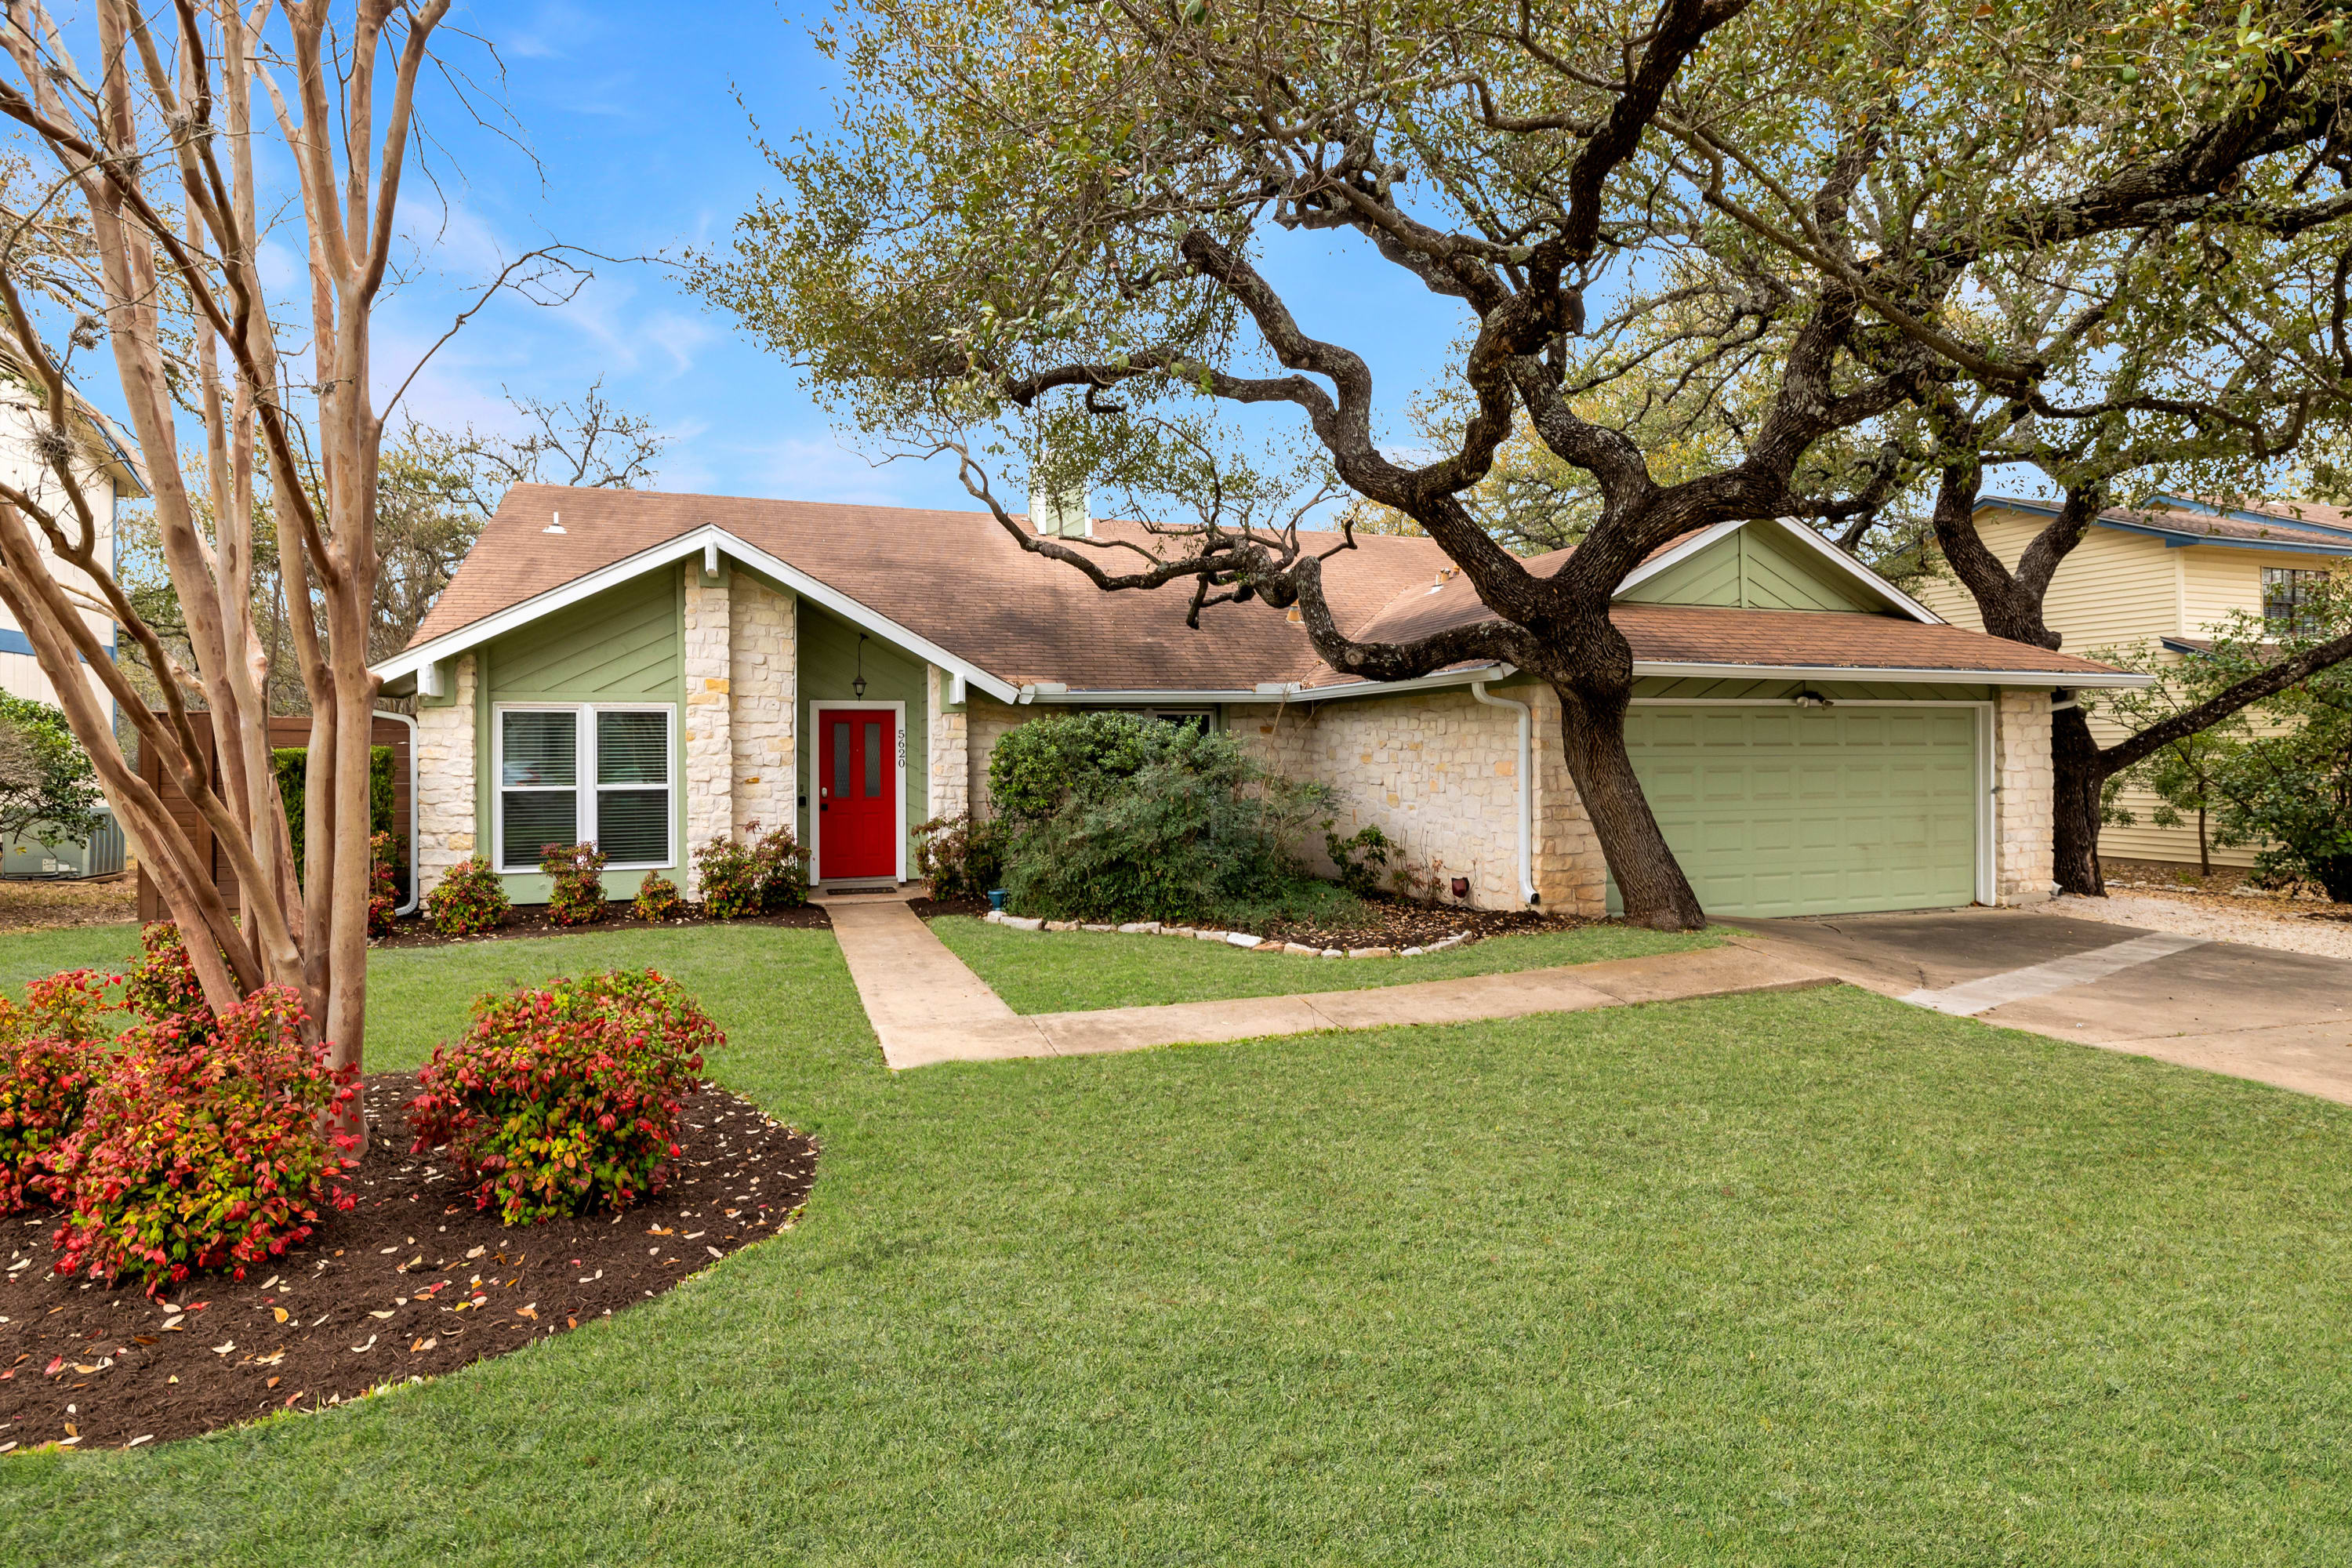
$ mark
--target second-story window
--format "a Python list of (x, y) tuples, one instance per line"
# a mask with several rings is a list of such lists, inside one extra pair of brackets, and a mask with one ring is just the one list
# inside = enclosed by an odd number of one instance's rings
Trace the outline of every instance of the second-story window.
[(2265, 568), (2262, 572), (2263, 619), (2275, 628), (2291, 631), (2305, 626), (2315, 612), (2314, 601), (2317, 589), (2327, 574), (2324, 571)]

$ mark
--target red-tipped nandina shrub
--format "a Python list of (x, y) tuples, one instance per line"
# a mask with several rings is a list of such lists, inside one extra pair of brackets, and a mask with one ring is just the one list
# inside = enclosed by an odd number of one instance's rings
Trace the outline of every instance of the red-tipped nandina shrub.
[(633, 904), (633, 911), (638, 920), (651, 923), (679, 919), (687, 910), (676, 884), (657, 871), (649, 871), (645, 876)]
[(677, 984), (649, 970), (593, 974), (477, 1003), (476, 1020), (461, 1042), (438, 1047), (419, 1078), (423, 1091), (405, 1108), (418, 1153), (446, 1146), (482, 1208), (496, 1206), (506, 1225), (624, 1207), (663, 1189), (681, 1152), (675, 1137), (682, 1101), (693, 1087), (706, 1051), (724, 1045), (724, 1036)]
[(367, 924), (370, 938), (389, 937), (396, 929), (395, 913), (399, 901), (394, 860), (395, 851), (394, 836), (388, 832), (378, 832), (371, 837), (371, 874)]
[(174, 922), (162, 921), (145, 926), (141, 932), (143, 956), (126, 977), (124, 1005), (155, 1022), (187, 1016), (199, 1026), (209, 1026), (211, 1013), (184, 941)]
[(350, 1209), (356, 1201), (344, 1185), (357, 1140), (320, 1131), (331, 1113), (357, 1095), (357, 1068), (332, 1069), (324, 1046), (303, 1040), (306, 1016), (292, 988), (269, 986), (201, 1026), (185, 1014), (141, 1026), (123, 1036), (110, 1071), (91, 1094), (83, 1125), (62, 1146), (57, 1162), (72, 1211), (55, 1234), (56, 1271), (110, 1281), (126, 1274), (143, 1280), (150, 1293), (200, 1271), (228, 1269), (235, 1275), (308, 1237), (321, 1208)]
[(425, 899), (425, 914), (439, 934), (455, 937), (477, 934), (497, 929), (510, 912), (510, 901), (499, 875), (485, 858), (476, 855), (447, 873)]
[(65, 1189), (53, 1163), (62, 1142), (81, 1124), (89, 1093), (105, 1068), (111, 1029), (102, 1024), (100, 1016), (114, 1009), (105, 992), (120, 979), (81, 969), (28, 982), (22, 1005), (0, 996), (0, 1213), (16, 1213), (35, 1204), (58, 1202)]
[(565, 927), (600, 922), (610, 910), (601, 876), (608, 856), (592, 841), (570, 845), (550, 844), (543, 847), (541, 870), (551, 879), (552, 886), (547, 910), (550, 922)]

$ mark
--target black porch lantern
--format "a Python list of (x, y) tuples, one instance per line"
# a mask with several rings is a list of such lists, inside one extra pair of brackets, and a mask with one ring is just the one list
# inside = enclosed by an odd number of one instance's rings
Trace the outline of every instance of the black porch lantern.
[(863, 648), (866, 640), (866, 634), (861, 633), (857, 649), (857, 672), (852, 683), (853, 693), (856, 700), (862, 700), (867, 683), (862, 673)]

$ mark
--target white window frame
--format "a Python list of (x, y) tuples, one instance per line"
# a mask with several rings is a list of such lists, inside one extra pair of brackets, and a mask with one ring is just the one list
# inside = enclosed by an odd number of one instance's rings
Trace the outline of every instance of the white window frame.
[[(580, 842), (597, 842), (598, 802), (604, 789), (647, 789), (644, 783), (604, 785), (596, 783), (595, 715), (605, 712), (657, 712), (665, 716), (664, 755), (667, 763), (665, 858), (654, 860), (607, 863), (606, 871), (671, 869), (677, 866), (679, 766), (677, 752), (677, 706), (671, 703), (647, 702), (570, 703), (518, 701), (492, 704), (492, 782), (493, 868), (501, 875), (540, 874), (536, 854), (526, 867), (510, 866), (506, 853), (504, 812), (503, 716), (510, 711), (571, 712), (575, 718), (575, 764), (576, 828)], [(560, 787), (541, 786), (532, 793), (560, 793)]]
[[(892, 710), (895, 728), (896, 786), (893, 792), (897, 845), (895, 879), (902, 884), (908, 879), (906, 799), (908, 791), (905, 774), (908, 761), (907, 705), (904, 701), (819, 700), (808, 702), (810, 747), (809, 772), (813, 785), (808, 814), (810, 827), (810, 872), (813, 881), (823, 881), (822, 833), (824, 779), (822, 767), (822, 715), (828, 710)], [(861, 879), (843, 877), (835, 880), (846, 883)]]

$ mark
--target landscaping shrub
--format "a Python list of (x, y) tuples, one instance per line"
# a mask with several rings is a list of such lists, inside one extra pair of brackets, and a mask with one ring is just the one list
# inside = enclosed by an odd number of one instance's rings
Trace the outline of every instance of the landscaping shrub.
[(1132, 715), (1102, 713), (1037, 721), (1008, 733), (991, 759), (991, 779), (1001, 809), (1011, 800), (1003, 882), (1011, 907), (1022, 914), (1099, 921), (1150, 919), (1192, 921), (1242, 910), (1270, 911), (1304, 900), (1327, 902), (1328, 890), (1307, 877), (1294, 849), (1313, 815), (1329, 803), (1327, 787), (1282, 780), (1254, 763), (1231, 733), (1166, 724)]
[(84, 968), (28, 982), (22, 1005), (0, 996), (0, 1213), (16, 1213), (37, 1203), (58, 1202), (66, 1190), (53, 1161), (63, 1141), (81, 1124), (89, 1092), (105, 1068), (111, 1030), (100, 1026), (100, 1016), (113, 1009), (105, 993), (120, 980)]
[(1339, 886), (1361, 900), (1376, 894), (1382, 872), (1387, 868), (1394, 845), (1376, 824), (1365, 824), (1353, 835), (1344, 838), (1333, 831), (1334, 822), (1328, 818), (1323, 825), (1327, 852), (1335, 866)]
[(198, 1026), (209, 1026), (211, 1012), (179, 930), (172, 921), (157, 921), (142, 928), (142, 958), (125, 976), (124, 1005), (152, 1022), (185, 1016)]
[(446, 936), (465, 936), (497, 929), (510, 912), (511, 905), (501, 881), (485, 857), (474, 856), (448, 874), (425, 899), (425, 914), (436, 931)]
[(151, 1294), (195, 1272), (227, 1269), (236, 1274), (309, 1237), (320, 1208), (350, 1209), (356, 1201), (343, 1182), (356, 1163), (355, 1139), (321, 1131), (329, 1117), (357, 1094), (357, 1068), (332, 1068), (324, 1045), (304, 1040), (307, 1016), (291, 987), (267, 987), (219, 1016), (183, 1014), (144, 1023), (124, 1035), (108, 1072), (90, 1093), (83, 1125), (64, 1142), (55, 1161), (71, 1211), (55, 1234), (56, 1271), (110, 1282), (126, 1274), (140, 1279)]
[(744, 826), (745, 839), (724, 837), (709, 840), (695, 852), (695, 864), (707, 913), (714, 920), (737, 919), (806, 904), (809, 887), (809, 855), (787, 827), (780, 827), (759, 837), (760, 824), (755, 820)]
[(950, 817), (936, 817), (916, 826), (918, 873), (929, 881), (933, 899), (978, 898), (1002, 886), (1006, 834), (1002, 821), (975, 821), (969, 814)]
[(438, 1047), (420, 1075), (421, 1093), (405, 1108), (416, 1153), (446, 1147), (482, 1209), (496, 1206), (507, 1225), (625, 1206), (663, 1188), (680, 1153), (675, 1133), (683, 1097), (691, 1090), (706, 1051), (724, 1046), (724, 1036), (676, 983), (648, 970), (593, 974), (477, 1003), (476, 1019), (461, 1042)]
[[(306, 814), (307, 748), (273, 748), (271, 758), (288, 822), (298, 880), (302, 876), (306, 851)], [(370, 808), (372, 835), (393, 833), (397, 824), (394, 749), (389, 746), (373, 746), (370, 752)]]
[(601, 874), (608, 858), (593, 842), (567, 845), (550, 844), (543, 847), (541, 869), (554, 883), (547, 913), (551, 922), (566, 927), (600, 922), (609, 910)]
[(686, 906), (675, 883), (656, 871), (646, 872), (633, 905), (633, 911), (637, 919), (650, 923), (675, 920), (686, 913)]
[(373, 938), (387, 936), (394, 932), (399, 899), (394, 875), (394, 836), (387, 832), (377, 832), (372, 836), (370, 895), (368, 910), (368, 933)]

